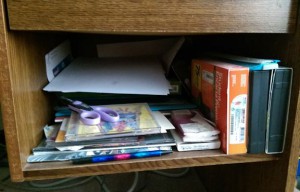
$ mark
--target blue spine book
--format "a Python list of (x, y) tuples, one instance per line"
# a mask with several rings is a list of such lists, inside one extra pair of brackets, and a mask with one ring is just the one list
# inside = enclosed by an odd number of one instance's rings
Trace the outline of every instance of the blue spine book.
[(270, 95), (269, 102), (268, 121), (268, 125), (266, 135), (266, 150), (265, 148), (267, 154), (282, 153), (284, 149), (286, 131), (287, 127), (288, 114), (290, 98), (291, 93), (292, 75), (292, 68), (279, 68), (274, 70), (273, 69), (273, 74), (271, 80)]
[(249, 105), (248, 128), (249, 126), (248, 133), (248, 153), (256, 154), (259, 153), (264, 153), (265, 151), (267, 121), (268, 102), (269, 94), (270, 80), (271, 74), (271, 70), (258, 70), (256, 71), (250, 71), (249, 100)]
[(275, 69), (279, 68), (279, 64), (280, 60), (274, 59), (264, 59), (249, 57), (221, 53), (206, 53), (205, 55), (209, 57), (211, 57), (223, 60), (229, 62), (233, 64), (240, 65), (246, 67), (248, 67), (250, 71), (259, 70), (268, 70)]

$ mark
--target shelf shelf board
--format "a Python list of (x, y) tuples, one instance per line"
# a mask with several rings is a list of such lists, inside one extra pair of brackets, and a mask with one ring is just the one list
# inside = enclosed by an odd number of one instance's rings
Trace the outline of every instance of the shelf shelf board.
[(208, 150), (206, 151), (176, 152), (164, 156), (120, 161), (116, 161), (101, 163), (78, 165), (72, 165), (71, 162), (62, 162), (40, 163), (27, 163), (24, 168), (24, 175), (26, 180), (43, 179), (48, 179), (60, 177), (85, 176), (90, 175), (99, 175), (119, 173), (141, 171), (145, 171), (163, 169), (203, 166), (216, 165), (229, 164), (274, 161), (280, 159), (279, 155), (256, 154), (227, 155), (218, 150)]
[(295, 30), (297, 7), (296, 1), (282, 1), (279, 3), (272, 0), (263, 0), (241, 1), (237, 0), (225, 1), (217, 1), (205, 0), (175, 1), (171, 3), (153, 1), (149, 2), (131, 1), (125, 0), (104, 2), (106, 1), (100, 1), (93, 3), (77, 0), (53, 1), (40, 1), (34, 0), (18, 1), (8, 0), (7, 4), (10, 29), (15, 30), (33, 30), (42, 31), (46, 30), (55, 31), (88, 32), (95, 33), (124, 34), (189, 34), (212, 33), (289, 33)]

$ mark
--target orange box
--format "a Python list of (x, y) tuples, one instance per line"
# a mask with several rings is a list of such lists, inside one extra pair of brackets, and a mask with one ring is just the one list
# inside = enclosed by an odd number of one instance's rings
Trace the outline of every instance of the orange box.
[(200, 85), (201, 101), (204, 107), (209, 109), (210, 114), (206, 114), (216, 123), (216, 127), (220, 130), (221, 149), (227, 154), (239, 154), (247, 152), (247, 130), (248, 94), (249, 72), (248, 68), (220, 61), (205, 59), (192, 60), (192, 66), (199, 66), (201, 75)]

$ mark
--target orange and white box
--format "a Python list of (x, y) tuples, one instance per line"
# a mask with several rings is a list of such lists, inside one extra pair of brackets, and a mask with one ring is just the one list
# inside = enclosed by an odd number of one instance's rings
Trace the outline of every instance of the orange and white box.
[(196, 66), (199, 65), (201, 76), (200, 94), (201, 93), (202, 104), (209, 108), (212, 115), (210, 115), (212, 119), (216, 124), (216, 128), (220, 130), (221, 149), (227, 154), (241, 154), (247, 152), (247, 144), (248, 98), (249, 68), (220, 61), (205, 59), (192, 60), (192, 66)]

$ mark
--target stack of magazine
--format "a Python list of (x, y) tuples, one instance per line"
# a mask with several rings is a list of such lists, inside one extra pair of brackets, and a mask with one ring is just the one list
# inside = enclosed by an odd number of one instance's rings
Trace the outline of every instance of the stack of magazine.
[(120, 119), (116, 122), (110, 122), (102, 121), (97, 125), (86, 125), (81, 122), (79, 114), (72, 111), (70, 116), (63, 119), (62, 123), (50, 126), (46, 126), (44, 129), (46, 137), (37, 147), (33, 148), (33, 154), (28, 157), (27, 162), (31, 163), (36, 162), (63, 161), (94, 156), (141, 152), (142, 151), (165, 150), (172, 150), (171, 146), (175, 146), (175, 141), (170, 133), (165, 130), (175, 128), (162, 113), (158, 112), (153, 113), (150, 109), (147, 103), (132, 103), (130, 104), (118, 104), (105, 106), (118, 112)]
[(176, 127), (176, 130), (171, 130), (171, 134), (172, 134), (176, 142), (176, 146), (178, 151), (189, 151), (198, 150), (219, 149), (220, 147), (219, 130), (215, 128), (214, 123), (210, 121), (202, 116), (199, 111), (195, 110), (173, 110), (171, 117), (172, 121)]

